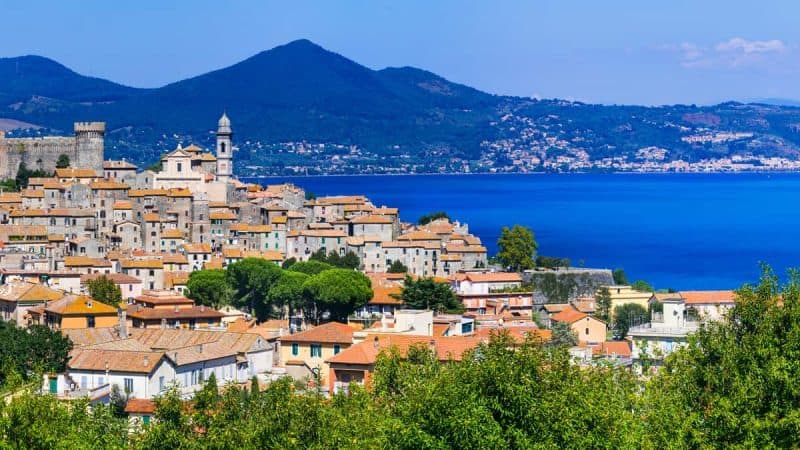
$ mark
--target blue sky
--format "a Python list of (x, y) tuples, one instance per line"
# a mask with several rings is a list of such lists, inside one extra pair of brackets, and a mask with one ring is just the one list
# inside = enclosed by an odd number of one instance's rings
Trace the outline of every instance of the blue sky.
[(783, 98), (800, 99), (800, 2), (790, 1), (565, 1), (452, 1), (448, 0), (358, 1), (165, 1), (124, 2), (85, 0), (74, 2), (1, 0), (0, 56), (35, 54), (51, 57), (79, 72), (135, 86), (154, 87), (229, 65), (256, 53), (298, 38), (306, 38), (372, 68), (409, 65), (430, 70), (447, 78), (493, 93), (611, 103), (645, 104), (688, 103), (706, 104), (731, 99)]

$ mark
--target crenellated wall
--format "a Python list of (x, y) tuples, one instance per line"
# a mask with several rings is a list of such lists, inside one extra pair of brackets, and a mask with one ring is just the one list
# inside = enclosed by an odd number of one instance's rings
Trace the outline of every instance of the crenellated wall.
[(79, 168), (92, 168), (102, 175), (102, 164), (104, 157), (104, 138), (105, 124), (101, 122), (80, 122), (75, 124), (75, 137), (6, 138), (0, 134), (0, 178), (14, 178), (22, 161), (30, 170), (40, 169), (49, 172), (53, 172), (58, 158), (62, 153), (69, 157), (72, 167)]

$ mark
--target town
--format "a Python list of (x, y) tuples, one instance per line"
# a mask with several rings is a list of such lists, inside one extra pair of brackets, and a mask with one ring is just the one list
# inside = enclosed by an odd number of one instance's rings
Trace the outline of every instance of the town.
[[(152, 423), (156, 399), (174, 389), (183, 400), (191, 400), (212, 378), (221, 385), (265, 386), (288, 377), (326, 397), (349, 393), (354, 385), (369, 386), (381, 354), (395, 350), (405, 355), (418, 346), (429, 349), (440, 362), (457, 361), (498, 335), (507, 333), (517, 345), (527, 340), (567, 346), (576, 366), (614, 365), (647, 377), (705, 321), (719, 321), (736, 302), (733, 291), (654, 292), (645, 288), (637, 290), (610, 270), (565, 267), (558, 261), (533, 265), (488, 257), (480, 238), (469, 233), (469, 226), (437, 213), (415, 223), (402, 222), (399, 210), (388, 205), (375, 205), (362, 195), (316, 197), (291, 184), (263, 186), (241, 183), (233, 174), (234, 147), (232, 122), (224, 113), (218, 123), (214, 153), (181, 142), (152, 169), (142, 170), (128, 162), (103, 159), (104, 123), (75, 124), (76, 138), (6, 139), (6, 154), (2, 161), (6, 175), (16, 174), (19, 191), (0, 193), (0, 308), (3, 320), (22, 328), (45, 326), (69, 339), (70, 350), (62, 368), (35, 373), (35, 391), (66, 401), (86, 398), (92, 405), (123, 400), (132, 431)], [(546, 285), (577, 281), (582, 285), (558, 296)], [(505, 232), (525, 237), (523, 226)]]

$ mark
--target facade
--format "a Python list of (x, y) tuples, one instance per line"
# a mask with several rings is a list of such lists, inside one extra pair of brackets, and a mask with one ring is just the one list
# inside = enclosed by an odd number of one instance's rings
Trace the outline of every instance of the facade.
[(54, 172), (59, 155), (65, 155), (70, 158), (71, 166), (82, 168), (90, 168), (102, 173), (104, 156), (104, 144), (105, 122), (75, 122), (74, 127), (74, 137), (7, 138), (0, 131), (0, 177), (5, 178), (14, 178), (20, 165), (23, 161), (29, 169), (39, 169), (49, 172)]

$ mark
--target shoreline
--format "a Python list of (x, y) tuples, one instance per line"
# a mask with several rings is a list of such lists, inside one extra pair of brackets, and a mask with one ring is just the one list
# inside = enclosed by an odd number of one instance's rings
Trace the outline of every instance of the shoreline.
[(560, 172), (498, 173), (404, 173), (383, 173), (333, 174), (305, 175), (252, 175), (238, 176), (239, 179), (295, 178), (349, 177), (400, 177), (423, 176), (500, 176), (504, 175), (511, 176), (532, 176), (555, 175), (571, 176), (572, 175), (606, 175), (610, 176), (627, 175), (639, 176), (640, 175), (661, 175), (665, 176), (684, 175), (746, 175), (750, 174), (767, 175), (777, 174), (794, 175), (800, 175), (800, 170), (765, 170), (763, 171), (726, 171), (704, 172), (663, 172), (659, 171), (649, 172), (616, 171), (612, 172)]

